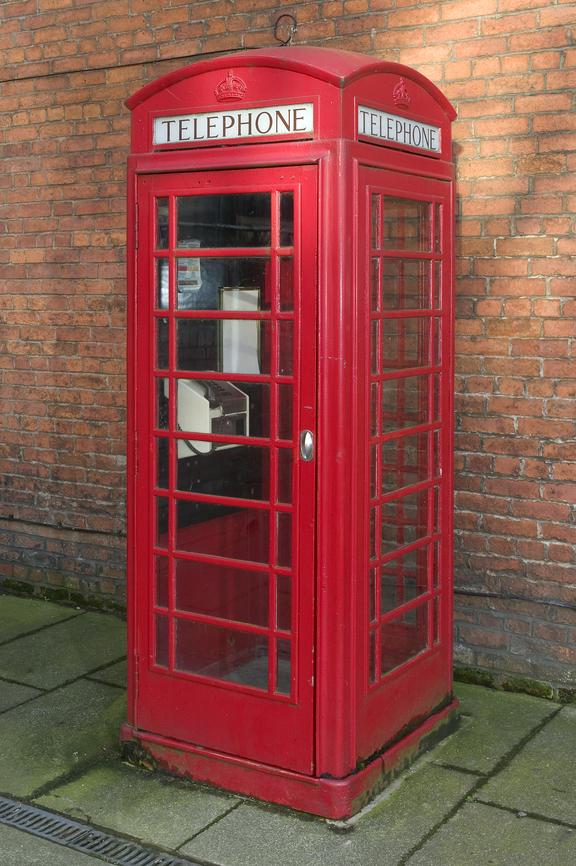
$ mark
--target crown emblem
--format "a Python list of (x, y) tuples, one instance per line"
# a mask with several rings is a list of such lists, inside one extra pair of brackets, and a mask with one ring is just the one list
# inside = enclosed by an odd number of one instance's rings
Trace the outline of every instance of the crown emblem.
[(226, 75), (225, 79), (218, 84), (214, 91), (216, 98), (219, 102), (225, 102), (229, 101), (240, 100), (244, 98), (247, 88), (246, 83), (239, 77), (233, 74), (233, 70), (229, 70)]
[(400, 78), (399, 82), (394, 88), (392, 94), (394, 102), (396, 106), (407, 107), (411, 104), (411, 98), (407, 90), (405, 82), (403, 78)]

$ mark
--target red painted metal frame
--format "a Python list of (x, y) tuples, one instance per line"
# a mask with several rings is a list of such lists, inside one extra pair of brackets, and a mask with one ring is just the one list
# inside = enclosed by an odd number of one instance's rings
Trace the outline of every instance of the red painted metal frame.
[[(455, 705), (451, 696), (451, 624), (452, 378), (453, 178), (450, 127), (455, 112), (435, 86), (411, 69), (348, 53), (319, 49), (258, 50), (203, 62), (173, 73), (141, 90), (128, 103), (133, 112), (133, 153), (129, 161), (129, 388), (132, 396), (129, 408), (129, 646), (137, 651), (130, 659), (129, 720), (122, 736), (140, 742), (164, 768), (244, 793), (335, 818), (349, 816), (390, 779), (391, 768), (429, 742), (431, 733), (452, 718)], [(141, 335), (137, 331), (135, 233), (138, 177), (213, 171), (215, 181), (224, 170), (274, 167), (288, 178), (306, 164), (318, 166), (318, 260), (317, 369), (305, 373), (317, 377), (317, 408), (315, 550), (308, 553), (316, 559), (315, 609), (308, 611), (314, 639), (313, 767), (305, 756), (298, 772), (278, 769), (283, 760), (254, 760), (242, 746), (242, 735), (251, 740), (254, 734), (241, 725), (241, 711), (234, 721), (240, 735), (235, 755), (186, 738), (184, 720), (178, 737), (163, 730), (159, 713), (153, 731), (139, 725), (143, 704), (159, 699), (153, 688), (143, 693), (139, 673), (148, 660), (139, 654), (139, 635), (151, 610), (151, 599), (141, 594), (135, 540), (140, 508), (135, 436), (137, 408), (148, 387), (146, 371), (136, 369)], [(368, 274), (366, 268), (370, 231), (365, 192), (371, 186), (407, 197), (428, 184), (434, 198), (444, 187), (445, 292), (442, 371), (443, 476), (442, 522), (445, 539), (440, 644), (388, 674), (376, 688), (368, 684), (368, 418)], [(155, 115), (214, 108), (214, 87), (231, 68), (249, 84), (246, 105), (273, 104), (279, 99), (316, 103), (314, 140), (278, 142), (262, 141), (193, 149), (152, 149), (151, 118)], [(437, 159), (408, 149), (355, 140), (358, 103), (437, 125), (442, 130), (442, 151)], [(410, 107), (395, 106), (391, 93), (402, 76), (413, 99)], [(166, 711), (167, 718), (182, 711), (178, 705)], [(421, 597), (406, 605), (405, 612), (416, 607)], [(433, 429), (428, 423), (415, 429)]]

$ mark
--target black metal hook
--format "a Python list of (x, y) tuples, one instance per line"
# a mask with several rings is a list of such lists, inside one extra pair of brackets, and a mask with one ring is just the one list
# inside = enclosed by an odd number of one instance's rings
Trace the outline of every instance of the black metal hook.
[[(287, 46), (291, 45), (294, 36), (297, 30), (297, 22), (295, 17), (290, 14), (286, 13), (279, 16), (276, 21), (274, 27), (274, 38), (283, 46)], [(283, 19), (289, 19), (290, 22), (287, 39), (282, 39), (278, 34), (279, 26)]]

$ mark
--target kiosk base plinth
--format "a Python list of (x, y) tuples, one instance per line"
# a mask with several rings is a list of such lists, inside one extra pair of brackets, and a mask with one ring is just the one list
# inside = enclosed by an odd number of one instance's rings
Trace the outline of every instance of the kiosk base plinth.
[[(363, 808), (423, 753), (455, 730), (458, 723), (458, 700), (454, 701), (429, 717), (416, 728), (362, 768), (342, 779), (307, 776), (229, 755), (223, 754), (137, 729), (128, 724), (122, 726), (121, 735), (129, 760), (201, 783), (210, 784), (222, 789), (334, 820), (349, 818)], [(134, 753), (130, 755), (129, 743), (134, 745)]]

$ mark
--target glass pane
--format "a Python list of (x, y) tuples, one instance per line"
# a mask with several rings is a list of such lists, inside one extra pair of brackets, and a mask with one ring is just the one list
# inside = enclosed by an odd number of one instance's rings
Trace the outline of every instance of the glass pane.
[(428, 513), (429, 491), (425, 489), (405, 496), (399, 499), (384, 503), (382, 507), (382, 532), (381, 549), (382, 553), (390, 552), (398, 547), (414, 542), (428, 535)]
[(282, 448), (277, 451), (278, 459), (278, 473), (277, 502), (288, 504), (292, 502), (292, 470), (293, 466), (292, 451), (286, 448)]
[(293, 374), (293, 321), (278, 321), (278, 351), (279, 355), (278, 360), (278, 370), (279, 374), (289, 376)]
[(438, 589), (441, 585), (441, 576), (440, 553), (440, 543), (435, 541), (432, 551), (432, 581), (433, 589)]
[(293, 287), (294, 274), (293, 269), (293, 261), (292, 257), (281, 257), (279, 260), (279, 306), (281, 311), (292, 311), (294, 306), (293, 301), (294, 292)]
[(168, 259), (161, 258), (156, 260), (156, 274), (155, 303), (157, 309), (169, 309), (169, 268)]
[(369, 635), (369, 658), (368, 662), (369, 668), (369, 682), (373, 684), (376, 680), (376, 631), (371, 631)]
[(434, 238), (435, 241), (434, 246), (434, 251), (439, 254), (442, 250), (442, 207), (439, 203), (435, 203), (434, 223), (435, 227)]
[(292, 562), (292, 517), (290, 513), (277, 513), (277, 564), (281, 566), (290, 566)]
[(382, 469), (382, 480), (381, 491), (384, 493), (426, 480), (430, 477), (429, 467), (429, 455), (428, 450), (430, 433), (421, 433), (383, 442), (381, 447)]
[(369, 554), (371, 559), (375, 558), (377, 554), (376, 549), (376, 537), (377, 515), (378, 508), (372, 508), (370, 512), (369, 542)]
[(269, 511), (246, 508), (229, 507), (202, 502), (177, 501), (177, 518), (176, 547), (182, 551), (214, 555), (234, 559), (263, 563), (269, 561)]
[(266, 258), (248, 258), (244, 257), (226, 258), (178, 257), (176, 261), (177, 289), (177, 308), (183, 310), (235, 310), (247, 312), (270, 309), (270, 260)]
[[(260, 436), (264, 437), (269, 435), (269, 410), (270, 386), (250, 383), (233, 383), (220, 380), (207, 380), (177, 379), (177, 422), (178, 430), (183, 432), (212, 434), (222, 436)], [(216, 449), (240, 447), (218, 443), (214, 443), (189, 439), (179, 439), (178, 450), (178, 457), (183, 458), (198, 454), (206, 454)]]
[(440, 639), (440, 610), (441, 612), (440, 604), (440, 600), (437, 596), (433, 600), (433, 639), (435, 644), (439, 643)]
[(388, 196), (383, 196), (383, 226), (384, 250), (430, 251), (430, 203)]
[(379, 400), (378, 393), (379, 387), (378, 383), (373, 383), (371, 386), (371, 435), (374, 436), (378, 435), (379, 407)]
[(160, 615), (156, 615), (156, 647), (155, 660), (157, 665), (167, 667), (169, 663), (169, 622), (167, 616)]
[(269, 615), (269, 572), (258, 572), (180, 559), (176, 559), (176, 606), (179, 610), (268, 627)]
[(156, 502), (156, 522), (155, 545), (161, 548), (166, 548), (168, 545), (168, 532), (169, 504), (168, 499), (164, 497), (157, 497)]
[(376, 621), (376, 596), (377, 574), (377, 570), (372, 567), (369, 571), (369, 618), (370, 622)]
[(382, 429), (384, 433), (421, 424), (438, 420), (438, 408), (435, 404), (431, 416), (430, 410), (430, 389), (434, 387), (437, 394), (438, 376), (411, 376), (384, 381), (382, 385)]
[(268, 688), (268, 641), (266, 636), (248, 633), (210, 624), (184, 620), (176, 620), (176, 666), (179, 670), (199, 675), (264, 689)]
[(165, 438), (156, 438), (156, 486), (159, 488), (169, 488), (169, 441)]
[(382, 370), (394, 370), (412, 367), (424, 367), (430, 364), (430, 329), (433, 324), (428, 318), (405, 318), (401, 319), (383, 319)]
[(383, 564), (381, 568), (380, 581), (380, 596), (381, 612), (384, 613), (410, 601), (426, 592), (428, 588), (428, 545), (408, 552)]
[(440, 308), (442, 305), (442, 266), (441, 262), (434, 262), (434, 275), (433, 298), (433, 308)]
[(437, 486), (433, 488), (433, 508), (432, 533), (438, 533), (441, 529), (441, 493), (440, 488)]
[(430, 286), (431, 262), (427, 261), (393, 258), (383, 258), (382, 263), (382, 309), (387, 310), (420, 309), (430, 309)]
[(242, 193), (240, 194), (202, 195), (181, 197), (177, 198), (177, 244), (179, 248), (188, 247), (216, 248), (221, 247), (269, 247), (271, 243), (271, 200), (270, 193)]
[(169, 366), (169, 326), (167, 318), (156, 319), (156, 367), (162, 369), (167, 369)]
[(380, 249), (380, 196), (377, 194), (372, 194), (371, 199), (371, 248), (375, 250)]
[(291, 440), (293, 436), (292, 385), (284, 384), (278, 385), (278, 438), (285, 440)]
[(373, 499), (377, 494), (377, 483), (379, 468), (377, 458), (377, 452), (378, 450), (376, 445), (372, 445), (370, 448), (370, 498)]
[[(270, 496), (270, 448), (239, 445), (227, 445), (196, 441), (178, 440), (177, 479), (177, 490), (214, 496), (268, 501)], [(200, 445), (204, 451), (197, 450), (194, 445)]]
[(168, 429), (169, 423), (169, 395), (170, 383), (168, 378), (158, 378), (156, 381), (156, 425), (158, 429)]
[(292, 246), (294, 242), (294, 196), (293, 192), (285, 192), (280, 194), (280, 246)]
[(380, 307), (380, 285), (379, 264), (379, 260), (378, 258), (371, 259), (370, 272), (370, 286), (371, 306), (372, 312), (377, 312)]
[(381, 356), (379, 344), (379, 338), (380, 322), (377, 320), (372, 320), (370, 324), (370, 367), (372, 375), (377, 375), (379, 372), (379, 368)]
[(291, 579), (290, 575), (276, 574), (277, 590), (277, 628), (286, 631), (291, 631)]
[(385, 674), (417, 655), (428, 647), (428, 602), (414, 609), (413, 622), (405, 622), (403, 616), (396, 617), (381, 626), (381, 675)]
[(185, 319), (177, 321), (177, 365), (179, 370), (224, 372), (228, 373), (257, 374), (270, 372), (270, 322), (241, 319), (216, 320), (212, 319)]
[(169, 222), (168, 198), (156, 198), (156, 247), (159, 249), (166, 249), (168, 246), (168, 220)]
[(157, 556), (153, 558), (155, 562), (156, 606), (167, 608), (169, 605), (169, 591), (168, 587), (169, 579), (169, 559), (164, 556)]
[(276, 642), (276, 692), (280, 694), (289, 695), (291, 690), (291, 641), (279, 638)]

